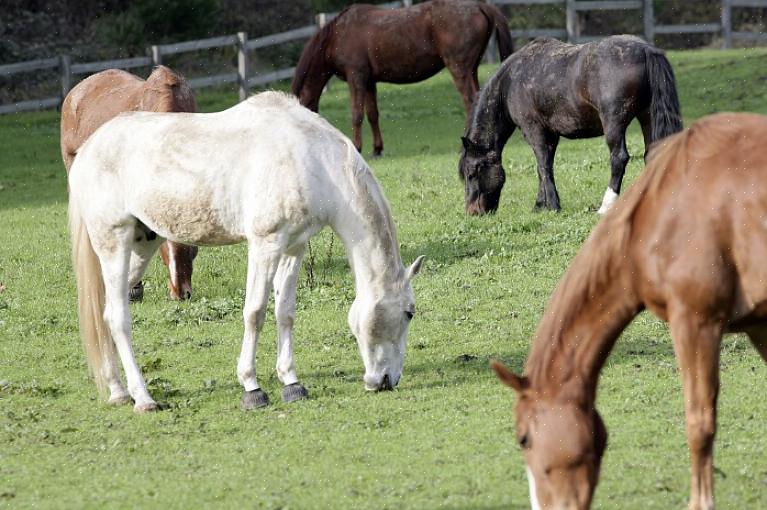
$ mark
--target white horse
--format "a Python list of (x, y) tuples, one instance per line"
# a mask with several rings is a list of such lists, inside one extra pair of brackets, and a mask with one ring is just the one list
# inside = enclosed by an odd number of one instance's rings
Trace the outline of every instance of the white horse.
[[(387, 203), (373, 174), (348, 139), (323, 119), (283, 93), (265, 92), (222, 112), (207, 114), (130, 113), (121, 115), (100, 128), (80, 150), (69, 175), (69, 215), (74, 267), (77, 279), (80, 328), (91, 371), (102, 393), (108, 388), (110, 404), (134, 403), (136, 413), (157, 410), (132, 352), (128, 291), (139, 279), (163, 239), (195, 245), (226, 245), (247, 241), (248, 257), (243, 342), (236, 373), (244, 389), (241, 406), (247, 411), (270, 403), (257, 381), (255, 364), (258, 336), (264, 322), (270, 290), (274, 284), (278, 335), (276, 371), (284, 386), (282, 395), (285, 402), (304, 398), (308, 394), (297, 378), (292, 352), (292, 333), (298, 272), (308, 239), (328, 224), (344, 242), (355, 276), (356, 297), (348, 314), (349, 325), (356, 338), (365, 367), (364, 383), (367, 390), (393, 389), (402, 375), (408, 325), (416, 309), (410, 281), (419, 271), (423, 256), (406, 269), (401, 261), (395, 227)], [(115, 347), (126, 373), (127, 391), (121, 380)]]

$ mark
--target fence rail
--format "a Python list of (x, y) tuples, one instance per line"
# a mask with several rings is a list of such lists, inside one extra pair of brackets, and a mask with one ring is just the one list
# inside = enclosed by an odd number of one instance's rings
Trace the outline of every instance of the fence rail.
[[(295, 66), (251, 75), (248, 68), (249, 56), (259, 49), (311, 37), (321, 27), (339, 13), (321, 13), (316, 16), (316, 24), (251, 39), (244, 33), (152, 46), (148, 50), (148, 56), (94, 62), (72, 63), (69, 56), (65, 55), (10, 64), (0, 65), (0, 78), (16, 74), (58, 68), (61, 78), (61, 95), (0, 105), (0, 114), (57, 107), (71, 88), (72, 76), (93, 73), (111, 68), (129, 69), (162, 64), (163, 56), (232, 46), (237, 52), (237, 70), (216, 75), (189, 79), (190, 86), (196, 89), (233, 83), (237, 83), (240, 100), (246, 98), (251, 87), (262, 86), (293, 77)], [(565, 8), (566, 19), (564, 28), (528, 28), (512, 30), (512, 37), (519, 38), (554, 37), (580, 43), (598, 39), (602, 37), (582, 34), (581, 13), (590, 11), (627, 10), (641, 11), (644, 28), (643, 36), (652, 43), (656, 35), (709, 33), (722, 35), (722, 48), (730, 48), (734, 40), (747, 41), (767, 41), (767, 33), (732, 30), (732, 9), (767, 8), (767, 0), (721, 0), (721, 19), (699, 24), (655, 24), (653, 0), (485, 0), (490, 4), (521, 6), (559, 5)], [(389, 8), (412, 5), (413, 0), (403, 0), (378, 5)], [(494, 40), (489, 46), (487, 56), (492, 62), (496, 57)]]

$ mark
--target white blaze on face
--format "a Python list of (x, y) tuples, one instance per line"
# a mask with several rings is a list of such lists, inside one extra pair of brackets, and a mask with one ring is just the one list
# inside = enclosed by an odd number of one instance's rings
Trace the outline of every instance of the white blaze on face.
[(177, 276), (175, 255), (174, 250), (169, 246), (167, 250), (168, 256), (168, 268), (171, 282), (174, 288), (178, 289), (178, 285)]
[(534, 510), (541, 510), (538, 500), (537, 496), (535, 480), (532, 472), (530, 468), (526, 466), (526, 470), (528, 479), (530, 497), (531, 509)]
[(611, 207), (618, 197), (618, 194), (610, 188), (608, 187), (605, 192), (603, 199), (602, 204), (599, 210), (598, 209), (598, 214), (605, 214)]

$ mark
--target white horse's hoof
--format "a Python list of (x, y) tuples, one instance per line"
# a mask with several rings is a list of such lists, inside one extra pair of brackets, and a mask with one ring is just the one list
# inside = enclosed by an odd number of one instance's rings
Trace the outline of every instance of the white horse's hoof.
[(120, 406), (130, 404), (132, 403), (132, 399), (129, 394), (125, 393), (123, 394), (116, 394), (111, 396), (107, 402), (108, 405), (113, 406)]
[(136, 404), (134, 407), (134, 412), (138, 414), (145, 414), (155, 412), (159, 410), (159, 405), (155, 402), (151, 401), (146, 403), (140, 404)]
[(292, 384), (285, 386), (282, 391), (282, 398), (283, 402), (288, 403), (308, 398), (308, 392), (304, 386), (297, 382)]
[(244, 391), (241, 400), (241, 406), (242, 410), (247, 411), (265, 407), (269, 405), (269, 400), (268, 395), (259, 388), (251, 391)]

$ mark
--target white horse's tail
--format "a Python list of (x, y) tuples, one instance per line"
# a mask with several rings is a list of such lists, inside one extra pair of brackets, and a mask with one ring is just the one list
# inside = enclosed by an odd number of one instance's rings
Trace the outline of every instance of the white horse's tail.
[(93, 248), (90, 237), (80, 211), (78, 196), (71, 192), (69, 202), (69, 225), (71, 238), (73, 267), (76, 276), (80, 333), (87, 358), (90, 371), (94, 378), (99, 391), (103, 395), (107, 393), (107, 376), (104, 370), (106, 360), (116, 361), (115, 346), (108, 327), (104, 319), (105, 299), (105, 291), (100, 262)]

